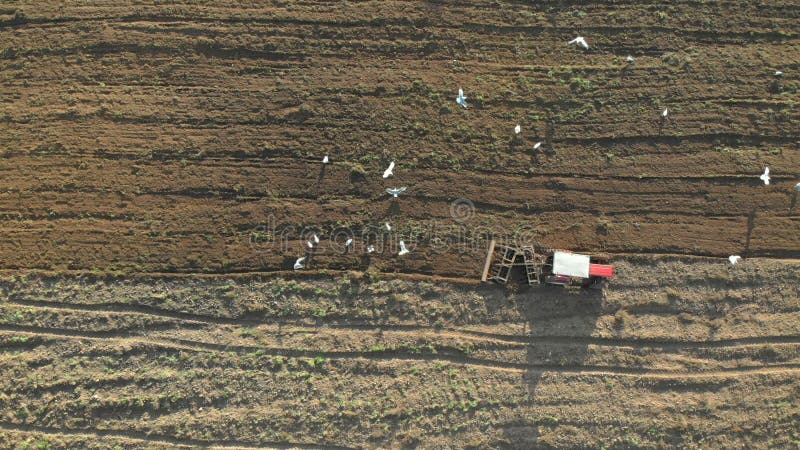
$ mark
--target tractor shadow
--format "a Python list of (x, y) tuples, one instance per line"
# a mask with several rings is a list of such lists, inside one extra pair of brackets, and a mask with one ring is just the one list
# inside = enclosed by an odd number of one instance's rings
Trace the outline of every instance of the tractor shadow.
[[(551, 385), (557, 383), (564, 387), (563, 381), (552, 381), (581, 371), (585, 365), (592, 365), (587, 360), (589, 349), (588, 339), (593, 335), (602, 312), (603, 290), (564, 287), (546, 285), (530, 286), (525, 285), (513, 295), (517, 309), (524, 322), (524, 335), (530, 339), (526, 349), (526, 365), (522, 377), (528, 397), (521, 410), (533, 411), (558, 405), (568, 405), (569, 401), (554, 397)], [(539, 438), (551, 428), (556, 428), (563, 417), (533, 421), (519, 417), (513, 427), (504, 428), (504, 449), (528, 449), (540, 447)]]

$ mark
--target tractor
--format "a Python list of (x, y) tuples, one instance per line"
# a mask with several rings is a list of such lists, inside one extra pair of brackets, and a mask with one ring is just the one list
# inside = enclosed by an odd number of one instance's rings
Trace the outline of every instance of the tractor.
[(561, 250), (546, 250), (538, 249), (531, 245), (516, 247), (496, 244), (494, 240), (490, 241), (481, 279), (483, 282), (490, 281), (505, 284), (516, 270), (524, 270), (526, 280), (529, 285), (542, 284), (563, 286), (578, 285), (587, 288), (600, 289), (613, 274), (613, 268), (605, 257), (587, 255)]

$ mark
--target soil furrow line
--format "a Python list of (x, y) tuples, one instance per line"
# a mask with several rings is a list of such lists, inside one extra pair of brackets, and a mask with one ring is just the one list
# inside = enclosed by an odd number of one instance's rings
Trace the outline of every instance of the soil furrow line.
[(166, 310), (147, 305), (137, 304), (104, 303), (84, 304), (52, 302), (19, 298), (12, 294), (8, 299), (8, 303), (23, 306), (77, 311), (94, 312), (132, 313), (191, 322), (200, 322), (217, 325), (256, 325), (265, 324), (265, 322), (246, 318), (231, 318), (203, 315), (177, 311)]
[[(352, 20), (339, 20), (305, 19), (298, 17), (216, 17), (185, 15), (162, 15), (154, 14), (134, 14), (118, 16), (76, 17), (42, 17), (0, 20), (0, 27), (19, 28), (29, 24), (34, 25), (79, 22), (123, 23), (134, 22), (180, 22), (206, 24), (257, 24), (272, 25), (274, 29), (283, 26), (295, 27), (304, 25), (320, 27), (343, 28), (402, 26), (408, 26), (414, 28), (432, 28), (432, 21), (427, 17), (417, 18), (405, 17)], [(584, 33), (592, 33), (600, 35), (638, 33), (689, 36), (700, 42), (719, 43), (721, 39), (744, 40), (751, 42), (777, 41), (781, 42), (793, 39), (800, 35), (771, 31), (730, 31), (680, 28), (660, 25), (618, 26), (589, 24), (581, 27)], [(511, 25), (469, 22), (440, 23), (434, 27), (443, 30), (477, 32), (486, 35), (502, 35), (526, 33), (539, 34), (545, 32), (556, 34), (571, 33), (573, 28), (554, 25)]]
[[(657, 205), (650, 209), (626, 208), (619, 206), (618, 210), (583, 208), (579, 210), (583, 214), (603, 215), (609, 217), (643, 216), (654, 217), (703, 218), (724, 220), (750, 217), (750, 211), (744, 210), (738, 213), (727, 213), (716, 211), (699, 210), (695, 212), (659, 209)], [(51, 223), (56, 220), (95, 221), (99, 219), (116, 222), (143, 223), (144, 219), (130, 215), (122, 216), (95, 214), (91, 216), (84, 216), (80, 213), (63, 214), (51, 213), (46, 215), (30, 214), (22, 214), (4, 218), (0, 215), (0, 220), (9, 220), (14, 222), (27, 221), (32, 223), (26, 228), (2, 228), (6, 231), (17, 231), (28, 232), (37, 230), (34, 224), (38, 222)], [(212, 190), (202, 193), (193, 190), (143, 191), (138, 194), (162, 197), (183, 197), (201, 200), (210, 199), (235, 201), (239, 203), (254, 202), (264, 204), (264, 200), (271, 200), (275, 197), (269, 193), (249, 193), (245, 196), (229, 192)], [(548, 213), (567, 213), (575, 211), (574, 202), (569, 201), (555, 207), (544, 207), (514, 206), (506, 204), (489, 203), (476, 200), (471, 201), (480, 213), (494, 212), (498, 217), (506, 213), (518, 213), (528, 215)], [(585, 189), (564, 188), (551, 190), (562, 194), (572, 192), (591, 194), (646, 196), (671, 196), (684, 198), (691, 196), (683, 193), (630, 192), (595, 191), (589, 188)], [(426, 202), (448, 204), (452, 203), (454, 197), (417, 194), (408, 194), (404, 197)], [(759, 215), (762, 218), (800, 219), (800, 215), (787, 211)], [(312, 200), (319, 197), (313, 194), (303, 195), (296, 193), (281, 196), (280, 200)], [(356, 201), (379, 200), (368, 195), (341, 195), (337, 198)], [(261, 223), (239, 224), (238, 230), (249, 232), (258, 227)], [(83, 189), (71, 191), (78, 193), (102, 193), (103, 189)], [(182, 230), (179, 235), (187, 236), (195, 234), (192, 230)], [(707, 195), (703, 190), (692, 195), (699, 197)], [(468, 192), (464, 192), (466, 199), (471, 197)], [(357, 227), (350, 227), (351, 231), (358, 231)], [(196, 231), (205, 235), (207, 230)], [(780, 177), (771, 177), (774, 181)], [(49, 192), (65, 192), (53, 190)], [(108, 230), (98, 230), (104, 232)]]
[[(241, 278), (264, 277), (272, 279), (280, 277), (291, 279), (318, 280), (328, 280), (333, 276), (340, 276), (354, 273), (350, 270), (320, 269), (313, 272), (301, 272), (283, 269), (253, 271), (253, 270), (207, 272), (187, 271), (136, 271), (126, 272), (125, 276), (139, 279), (160, 278)], [(502, 290), (502, 286), (482, 283), (478, 278), (452, 277), (415, 272), (393, 271), (380, 272), (382, 277), (412, 280), (441, 281), (450, 283), (457, 286), (468, 287), (480, 286), (486, 289), (495, 289)], [(689, 259), (699, 262), (710, 262), (721, 263), (725, 257), (719, 256), (693, 253), (635, 252), (611, 251), (605, 250), (601, 253), (626, 258), (670, 258), (682, 261)], [(0, 274), (13, 276), (23, 274), (35, 274), (49, 276), (75, 276), (86, 275), (86, 270), (63, 270), (57, 271), (42, 269), (16, 269), (0, 268)], [(800, 264), (800, 252), (793, 252), (798, 255), (794, 258), (782, 257), (775, 258), (753, 256), (752, 259), (762, 259), (781, 262), (789, 264)]]
[(45, 336), (54, 336), (93, 339), (101, 339), (124, 338), (142, 336), (150, 332), (162, 331), (180, 328), (195, 328), (199, 325), (170, 323), (166, 324), (149, 325), (136, 331), (130, 330), (82, 330), (31, 325), (0, 323), (0, 331), (30, 333)]
[[(527, 184), (541, 179), (545, 182), (555, 179), (605, 181), (631, 181), (635, 182), (671, 180), (686, 182), (701, 181), (731, 185), (743, 181), (758, 181), (757, 174), (749, 173), (736, 173), (701, 175), (696, 174), (658, 175), (652, 174), (630, 175), (572, 173), (539, 171), (532, 174), (524, 171), (482, 169), (475, 167), (465, 168), (463, 174), (490, 175), (500, 175), (511, 181), (523, 179)], [(294, 168), (310, 170), (319, 169), (320, 163), (317, 159), (305, 158), (293, 158), (282, 156), (254, 156), (249, 158), (232, 156), (228, 157), (203, 157), (202, 161), (207, 161), (209, 167), (244, 167), (262, 169), (276, 168), (282, 171), (289, 171)], [(117, 160), (124, 159), (134, 161), (143, 160), (152, 161), (150, 155), (128, 153), (94, 152), (94, 156), (100, 159)], [(46, 186), (30, 190), (31, 192), (101, 192), (105, 191), (58, 189)], [(186, 154), (160, 154), (155, 159), (161, 161), (186, 159)], [(232, 195), (237, 193), (233, 189), (206, 188), (201, 190), (187, 190), (192, 193), (219, 192), (223, 191)], [(772, 180), (794, 181), (797, 177), (791, 174), (782, 175), (778, 173), (770, 173)], [(58, 156), (78, 159), (84, 158), (87, 154), (73, 153)], [(163, 190), (161, 191), (146, 191), (151, 194), (171, 194), (184, 192), (179, 190), (171, 191)], [(3, 155), (7, 158), (30, 156), (22, 151)], [(442, 167), (433, 166), (422, 169), (426, 172), (434, 172)], [(14, 193), (22, 192), (10, 186), (5, 192)], [(334, 161), (330, 166), (337, 167)], [(662, 192), (653, 192), (653, 194), (662, 194)]]

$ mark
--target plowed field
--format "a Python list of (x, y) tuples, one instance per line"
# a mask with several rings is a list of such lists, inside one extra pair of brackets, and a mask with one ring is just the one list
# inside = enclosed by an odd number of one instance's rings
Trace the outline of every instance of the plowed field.
[[(414, 448), (797, 448), (800, 438), (800, 190), (800, 7), (795, 1), (409, 1), (109, 2), (10, 1), (0, 4), (0, 384), (0, 447), (7, 448)], [(477, 282), (489, 239), (610, 255), (615, 276), (604, 291), (483, 285)], [(302, 270), (291, 271), (313, 231), (322, 239)], [(566, 43), (580, 34), (590, 43), (588, 51)], [(454, 102), (459, 87), (468, 98), (466, 110)], [(391, 160), (397, 164), (391, 179), (380, 176)], [(773, 180), (766, 186), (758, 177), (768, 165)], [(733, 253), (745, 258), (732, 268), (725, 258)], [(395, 200), (385, 188), (409, 187)], [(412, 253), (397, 256), (399, 239)]]

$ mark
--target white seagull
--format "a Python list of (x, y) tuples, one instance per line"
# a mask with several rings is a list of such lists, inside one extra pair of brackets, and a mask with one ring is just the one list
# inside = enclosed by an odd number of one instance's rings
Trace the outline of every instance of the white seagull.
[(541, 147), (542, 143), (543, 142), (537, 142), (533, 147), (533, 149), (539, 149)]
[(589, 50), (589, 46), (588, 44), (584, 38), (580, 36), (579, 36), (574, 39), (568, 42), (568, 44), (574, 44), (579, 45), (585, 49)]
[(781, 71), (776, 71), (774, 75), (777, 76), (782, 76), (783, 74), (783, 72)]
[(668, 108), (665, 107), (661, 114), (662, 117), (665, 118), (668, 116), (669, 112)]
[(313, 249), (314, 248), (314, 244), (310, 241), (307, 241), (307, 245), (309, 249)]
[(400, 193), (404, 192), (407, 188), (406, 186), (403, 186), (399, 188), (388, 188), (387, 187), (386, 192), (390, 194), (395, 198), (397, 198), (398, 197)]
[(368, 254), (371, 253), (375, 252), (375, 249), (373, 245), (369, 245), (366, 250)]
[(398, 252), (398, 256), (402, 256), (410, 252), (405, 245), (404, 241), (402, 240), (399, 241), (400, 251)]
[(770, 184), (769, 167), (766, 167), (763, 174), (760, 177), (761, 181), (762, 179), (765, 185), (769, 185)]
[(741, 256), (737, 255), (732, 255), (728, 257), (728, 259), (731, 265), (736, 265), (741, 258)]
[(346, 248), (350, 247), (352, 245), (353, 241), (353, 239), (352, 238), (348, 238), (345, 243), (344, 246)]
[(521, 127), (518, 123), (514, 129), (515, 134), (519, 134), (521, 131)]
[(800, 191), (800, 183), (797, 183), (795, 186), (795, 190), (798, 191)]
[(304, 267), (303, 263), (306, 258), (307, 257), (299, 257), (294, 264), (294, 270), (298, 270), (304, 268)]
[(391, 163), (390, 161), (389, 167), (385, 170), (383, 174), (383, 178), (388, 178), (388, 177), (393, 175), (393, 170), (395, 166), (395, 162), (393, 160)]
[(327, 164), (329, 163), (329, 159), (328, 155), (325, 155), (322, 161), (323, 164)]
[(466, 98), (463, 93), (463, 89), (459, 88), (458, 93), (458, 95), (456, 99), (456, 103), (464, 107), (465, 108), (467, 108)]
[(392, 228), (390, 224), (387, 222), (386, 221), (385, 226), (387, 230), (387, 231), (391, 232)]
[(626, 59), (626, 60), (628, 63), (632, 63), (635, 62), (635, 58), (630, 55), (628, 55)]

